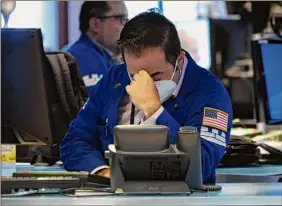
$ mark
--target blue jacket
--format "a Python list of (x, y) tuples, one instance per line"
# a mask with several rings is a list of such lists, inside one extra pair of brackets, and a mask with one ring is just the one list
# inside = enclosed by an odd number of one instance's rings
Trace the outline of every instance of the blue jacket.
[[(232, 108), (228, 93), (221, 82), (210, 72), (198, 66), (191, 57), (187, 54), (188, 62), (182, 86), (177, 97), (168, 99), (163, 105), (165, 109), (158, 118), (156, 123), (160, 125), (165, 125), (169, 127), (170, 131), (170, 142), (175, 144), (176, 135), (180, 126), (188, 125), (197, 127), (201, 133), (202, 165), (203, 183), (215, 183), (215, 170), (225, 151), (225, 147), (229, 142), (230, 130), (232, 126)], [(65, 170), (86, 171), (90, 172), (97, 167), (105, 164), (104, 151), (108, 149), (108, 145), (113, 143), (113, 128), (118, 122), (118, 107), (121, 100), (126, 92), (125, 88), (130, 82), (125, 65), (117, 65), (112, 68), (107, 75), (105, 75), (92, 91), (91, 95), (87, 102), (70, 125), (69, 129), (61, 144), (61, 158), (64, 164)], [(227, 116), (226, 123), (226, 128), (224, 128), (224, 118), (217, 121), (210, 121), (214, 116), (216, 111), (218, 117)]]
[(73, 55), (76, 59), (82, 78), (83, 78), (87, 88), (89, 95), (92, 89), (95, 85), (103, 76), (105, 74), (109, 71), (109, 69), (114, 63), (113, 59), (107, 51), (96, 44), (86, 35), (81, 35), (79, 39), (72, 45), (69, 47), (67, 51)]

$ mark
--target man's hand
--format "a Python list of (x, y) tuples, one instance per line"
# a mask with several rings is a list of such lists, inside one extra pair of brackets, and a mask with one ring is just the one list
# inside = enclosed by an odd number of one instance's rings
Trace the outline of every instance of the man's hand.
[(110, 169), (108, 168), (100, 170), (95, 174), (97, 175), (110, 178), (111, 174), (110, 176)]
[(138, 72), (140, 73), (135, 74), (131, 84), (126, 87), (126, 90), (129, 95), (131, 100), (136, 107), (144, 112), (145, 119), (146, 119), (153, 115), (161, 106), (159, 95), (153, 80), (149, 74), (146, 71), (142, 70)]

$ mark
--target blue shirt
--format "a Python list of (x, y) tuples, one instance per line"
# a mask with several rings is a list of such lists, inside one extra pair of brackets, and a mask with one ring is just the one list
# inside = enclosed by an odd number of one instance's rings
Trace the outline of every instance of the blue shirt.
[(85, 84), (87, 88), (88, 93), (90, 94), (92, 89), (99, 81), (103, 76), (105, 74), (108, 72), (110, 67), (114, 65), (115, 62), (109, 52), (97, 44), (86, 35), (81, 35), (79, 39), (72, 45), (68, 48), (68, 52), (70, 52), (76, 59), (78, 67)]
[[(177, 97), (169, 99), (162, 104), (163, 110), (156, 120), (156, 124), (168, 126), (170, 131), (170, 142), (175, 144), (177, 132), (181, 126), (192, 126), (197, 127), (201, 137), (202, 175), (204, 184), (215, 182), (215, 169), (225, 152), (226, 146), (229, 142), (230, 133), (233, 118), (231, 101), (227, 92), (221, 81), (215, 77), (212, 73), (198, 66), (190, 56), (186, 54), (188, 61), (182, 85)], [(118, 124), (118, 110), (119, 104), (126, 93), (125, 88), (130, 82), (125, 65), (116, 65), (105, 75), (92, 91), (91, 95), (84, 106), (70, 125), (69, 129), (61, 144), (61, 158), (64, 164), (65, 170), (84, 171), (92, 172), (96, 168), (106, 164), (104, 157), (104, 151), (108, 149), (108, 145), (113, 143), (113, 128)]]

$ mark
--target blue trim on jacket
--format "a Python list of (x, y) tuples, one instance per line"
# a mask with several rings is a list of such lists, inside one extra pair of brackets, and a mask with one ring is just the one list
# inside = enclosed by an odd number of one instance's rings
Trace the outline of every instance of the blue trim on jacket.
[[(83, 77), (84, 81), (88, 78), (93, 80), (94, 78), (94, 83), (96, 78), (97, 82), (108, 72), (110, 67), (114, 65), (114, 62), (110, 54), (104, 49), (100, 47), (96, 44), (86, 35), (82, 34), (78, 40), (72, 45), (68, 48), (68, 52), (69, 52), (75, 57), (82, 77)], [(86, 84), (89, 95), (95, 84), (92, 84), (89, 87), (86, 81)]]

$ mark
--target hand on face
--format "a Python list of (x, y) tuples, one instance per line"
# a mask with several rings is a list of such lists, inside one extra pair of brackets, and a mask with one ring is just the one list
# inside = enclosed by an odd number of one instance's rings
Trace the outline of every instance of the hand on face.
[(136, 107), (144, 112), (145, 119), (146, 119), (153, 115), (161, 106), (161, 105), (158, 92), (155, 85), (154, 81), (151, 77), (145, 70), (142, 70), (135, 74), (131, 84), (126, 87), (126, 90), (131, 100)]
[(97, 175), (110, 178), (111, 174), (110, 176), (110, 169), (108, 168), (104, 169), (103, 169), (97, 172), (96, 175)]

